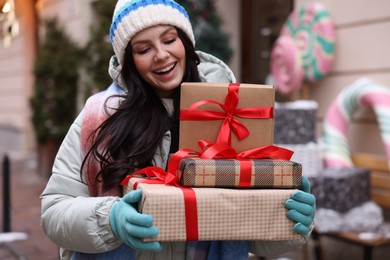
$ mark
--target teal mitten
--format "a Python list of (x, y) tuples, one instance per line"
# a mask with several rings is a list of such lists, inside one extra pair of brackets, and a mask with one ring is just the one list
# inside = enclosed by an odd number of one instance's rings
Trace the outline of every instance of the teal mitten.
[(295, 192), (290, 198), (285, 201), (285, 206), (288, 210), (287, 217), (296, 223), (294, 226), (293, 230), (297, 233), (301, 235), (305, 235), (309, 233), (315, 216), (316, 206), (316, 201), (314, 195), (310, 194), (310, 184), (306, 176), (302, 176), (302, 191)]
[(134, 190), (125, 195), (124, 197), (113, 205), (110, 214), (110, 225), (115, 235), (128, 245), (138, 250), (158, 251), (162, 249), (160, 242), (145, 242), (141, 241), (141, 238), (149, 238), (158, 236), (158, 228), (152, 225), (153, 220), (152, 216), (138, 213), (134, 204), (138, 203), (142, 196), (141, 190)]

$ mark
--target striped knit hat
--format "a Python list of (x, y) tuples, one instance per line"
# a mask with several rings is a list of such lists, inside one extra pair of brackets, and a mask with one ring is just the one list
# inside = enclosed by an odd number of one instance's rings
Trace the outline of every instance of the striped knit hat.
[(195, 46), (195, 40), (191, 24), (187, 13), (184, 8), (173, 0), (118, 0), (114, 11), (113, 18), (110, 30), (110, 39), (116, 56), (118, 60), (119, 64), (123, 64), (125, 48), (133, 36), (140, 31), (151, 26), (158, 25), (172, 25), (184, 31)]

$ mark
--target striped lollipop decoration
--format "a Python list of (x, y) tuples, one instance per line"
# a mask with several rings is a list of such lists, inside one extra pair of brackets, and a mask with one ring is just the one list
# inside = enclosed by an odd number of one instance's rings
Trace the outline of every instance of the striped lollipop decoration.
[(296, 46), (294, 41), (291, 37), (287, 36), (280, 36), (276, 41), (274, 45), (271, 53), (270, 64), (271, 73), (275, 83), (275, 88), (280, 92), (287, 95), (299, 89), (302, 83), (304, 73), (300, 56), (299, 52)]
[(347, 139), (348, 125), (353, 115), (360, 106), (364, 105), (373, 108), (377, 119), (382, 139), (384, 143), (385, 150), (388, 163), (390, 170), (390, 88), (379, 84), (366, 78), (364, 78), (355, 82), (341, 91), (336, 98), (331, 104), (324, 119), (323, 131), (321, 139), (323, 146), (323, 151), (325, 167), (351, 167), (353, 165)]
[(333, 24), (327, 11), (322, 4), (315, 2), (305, 4), (301, 5), (298, 11), (293, 11), (289, 16), (282, 28), (280, 35), (284, 35), (289, 36), (294, 39), (301, 54), (302, 63), (305, 71), (304, 77), (311, 82), (322, 79), (331, 69), (334, 58), (335, 32)]

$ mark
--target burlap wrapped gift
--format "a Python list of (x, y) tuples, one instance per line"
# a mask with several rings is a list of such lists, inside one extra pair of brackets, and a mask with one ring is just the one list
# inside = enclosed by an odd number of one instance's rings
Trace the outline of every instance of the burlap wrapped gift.
[(252, 188), (297, 188), (301, 187), (302, 168), (300, 164), (292, 161), (286, 160), (256, 159), (249, 160), (223, 159), (211, 159), (185, 158), (180, 163), (178, 173), (181, 185), (189, 187), (229, 187)]
[[(275, 93), (274, 87), (268, 85), (246, 84), (210, 83), (186, 83), (181, 84), (180, 120), (179, 149), (192, 149), (196, 150), (198, 147), (198, 140), (205, 140), (217, 143), (225, 143), (232, 146), (238, 152), (264, 146), (273, 144), (274, 125), (273, 112)], [(237, 133), (231, 130), (239, 128), (238, 133), (245, 135), (241, 126), (245, 127), (249, 135), (240, 140)], [(240, 86), (236, 92), (230, 91), (232, 85)], [(196, 108), (192, 109), (193, 104)], [(232, 143), (226, 143), (227, 140)]]
[(142, 199), (138, 206), (140, 212), (153, 215), (153, 225), (157, 226), (159, 230), (158, 237), (145, 240), (150, 241), (171, 241), (212, 240), (283, 240), (300, 239), (300, 235), (293, 231), (294, 222), (290, 221), (286, 216), (287, 210), (284, 206), (284, 202), (297, 190), (291, 189), (244, 189), (200, 188), (190, 188), (178, 187), (162, 184), (152, 184), (142, 183), (143, 178), (131, 178), (124, 188), (125, 193), (131, 191), (137, 180), (136, 188), (142, 190)]

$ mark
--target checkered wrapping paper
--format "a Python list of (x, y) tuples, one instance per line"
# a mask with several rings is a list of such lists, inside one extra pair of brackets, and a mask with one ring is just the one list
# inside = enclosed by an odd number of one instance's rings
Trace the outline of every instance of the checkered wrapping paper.
[[(180, 163), (178, 173), (181, 185), (189, 187), (239, 187), (240, 179), (240, 161), (232, 159), (209, 159), (185, 158)], [(250, 188), (301, 188), (302, 168), (301, 164), (292, 161), (282, 160), (257, 159), (255, 160), (248, 160), (252, 163), (252, 168)]]
[[(198, 220), (198, 236), (200, 241), (211, 240), (289, 240), (301, 239), (299, 235), (292, 231), (294, 223), (286, 218), (287, 211), (284, 206), (285, 199), (286, 201), (296, 189), (246, 189), (242, 190), (234, 189), (212, 188), (192, 188), (195, 192), (196, 196)], [(140, 212), (152, 215), (154, 220), (153, 225), (157, 226), (159, 230), (158, 237), (151, 239), (147, 239), (147, 241), (186, 241), (186, 228), (184, 198), (181, 189), (174, 186), (170, 186), (162, 184), (152, 184), (138, 183), (137, 189), (142, 189), (142, 200), (139, 204), (139, 210)], [(140, 178), (132, 178), (124, 190), (126, 192), (132, 191), (133, 184)]]

